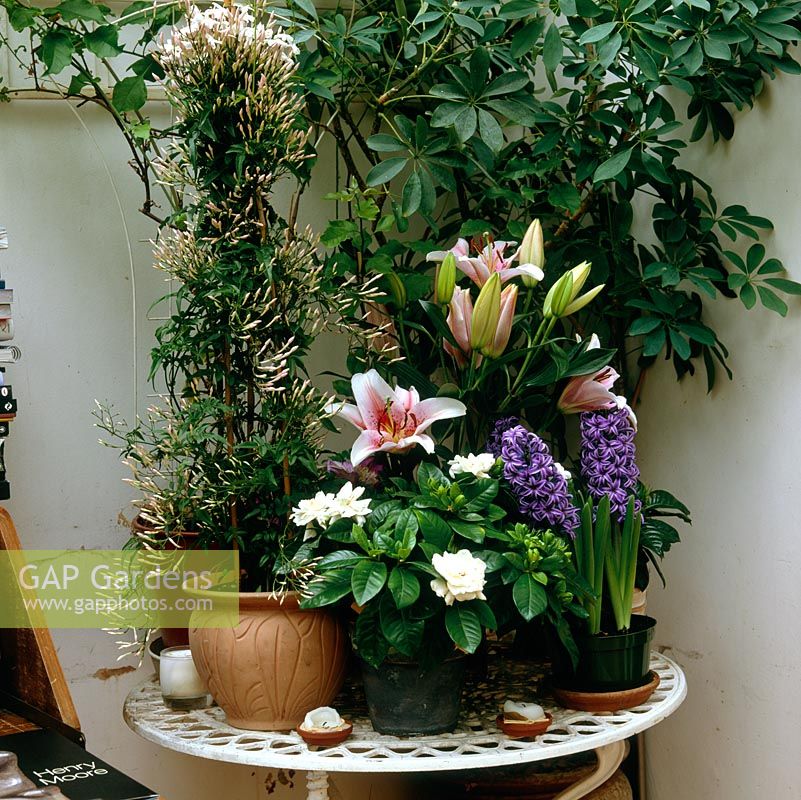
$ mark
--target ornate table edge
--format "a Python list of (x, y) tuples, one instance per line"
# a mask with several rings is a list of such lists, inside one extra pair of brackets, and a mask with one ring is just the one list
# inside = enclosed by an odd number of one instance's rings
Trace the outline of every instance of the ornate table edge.
[(123, 714), (126, 724), (138, 735), (148, 741), (177, 752), (222, 762), (277, 769), (354, 773), (400, 773), (457, 771), (531, 763), (601, 748), (642, 732), (664, 720), (680, 706), (688, 693), (684, 672), (671, 658), (653, 652), (650, 665), (669, 679), (660, 699), (628, 711), (611, 714), (593, 714), (564, 710), (552, 730), (570, 730), (567, 734), (547, 733), (530, 742), (510, 740), (498, 731), (482, 730), (471, 735), (461, 732), (433, 737), (399, 738), (371, 734), (369, 738), (353, 737), (343, 745), (319, 750), (309, 749), (296, 733), (283, 734), (238, 730), (208, 716), (208, 712), (172, 713), (168, 720), (182, 735), (163, 730), (137, 713), (137, 704), (154, 692), (154, 682), (148, 681), (131, 691), (126, 699)]

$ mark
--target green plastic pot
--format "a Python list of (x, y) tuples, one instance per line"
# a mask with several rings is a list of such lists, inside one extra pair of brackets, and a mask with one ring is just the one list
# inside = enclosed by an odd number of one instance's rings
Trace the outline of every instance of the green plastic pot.
[(646, 616), (632, 615), (630, 630), (622, 633), (590, 635), (576, 635), (576, 641), (579, 651), (579, 663), (575, 674), (569, 682), (572, 688), (592, 692), (602, 692), (619, 691), (635, 688), (647, 682), (650, 670), (650, 646), (657, 620)]

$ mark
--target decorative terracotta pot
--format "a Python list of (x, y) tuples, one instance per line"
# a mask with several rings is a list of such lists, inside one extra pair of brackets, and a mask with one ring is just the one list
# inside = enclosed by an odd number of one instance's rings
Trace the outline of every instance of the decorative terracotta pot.
[(239, 602), (240, 622), (236, 628), (190, 628), (190, 644), (195, 664), (215, 700), (225, 712), (228, 723), (235, 727), (253, 730), (288, 731), (299, 726), (308, 710), (332, 704), (344, 681), (349, 649), (347, 632), (336, 613), (327, 609), (300, 610), (297, 592), (276, 593), (241, 593)]

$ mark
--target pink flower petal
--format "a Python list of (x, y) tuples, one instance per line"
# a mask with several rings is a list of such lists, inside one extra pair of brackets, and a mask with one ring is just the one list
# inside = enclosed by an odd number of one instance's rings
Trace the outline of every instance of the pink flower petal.
[(366, 426), (357, 406), (350, 403), (342, 402), (340, 403), (331, 403), (325, 408), (326, 413), (335, 414), (345, 419), (357, 428), (364, 429)]
[(384, 410), (388, 400), (396, 401), (396, 396), (394, 391), (380, 376), (376, 370), (372, 369), (365, 373), (359, 373), (352, 376), (351, 385), (356, 404), (366, 427), (375, 427), (381, 414)]
[(380, 433), (375, 430), (363, 430), (352, 446), (350, 459), (353, 466), (357, 466), (371, 455), (381, 450), (383, 439)]
[(435, 421), (463, 416), (466, 412), (465, 404), (453, 398), (438, 397), (424, 400), (419, 403), (414, 411), (418, 420), (418, 424), (415, 433), (418, 434), (430, 427)]

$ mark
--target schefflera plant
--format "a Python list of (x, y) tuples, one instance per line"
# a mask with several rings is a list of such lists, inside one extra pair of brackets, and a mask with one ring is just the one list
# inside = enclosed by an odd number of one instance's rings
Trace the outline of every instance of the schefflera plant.
[[(308, 492), (318, 479), (318, 458), (322, 446), (325, 397), (310, 383), (303, 365), (313, 340), (328, 325), (335, 325), (354, 299), (345, 288), (331, 289), (310, 231), (296, 231), (297, 193), (292, 197), (286, 219), (277, 208), (276, 185), (287, 177), (302, 185), (308, 178), (307, 164), (312, 151), (301, 128), (295, 74), (297, 50), (289, 37), (275, 31), (261, 4), (251, 8), (215, 5), (203, 12), (190, 7), (186, 24), (161, 43), (157, 57), (164, 71), (167, 96), (178, 115), (172, 151), (161, 167), (161, 180), (186, 192), (184, 211), (162, 235), (156, 247), (156, 264), (176, 286), (162, 301), (171, 301), (174, 311), (156, 333), (157, 345), (152, 352), (151, 380), (162, 374), (167, 388), (164, 401), (184, 438), (182, 470), (191, 469), (202, 492), (194, 501), (194, 522), (205, 544), (235, 545), (240, 549), (250, 589), (270, 587), (272, 568), (281, 554), (291, 494)], [(165, 431), (140, 425), (125, 443), (158, 451)], [(143, 499), (158, 522), (159, 493), (153, 490)], [(178, 464), (156, 464), (168, 477)]]

